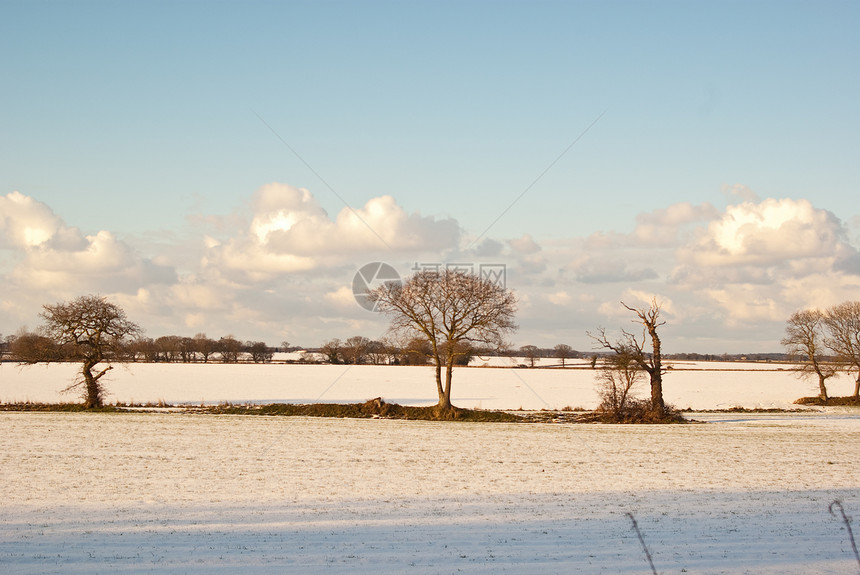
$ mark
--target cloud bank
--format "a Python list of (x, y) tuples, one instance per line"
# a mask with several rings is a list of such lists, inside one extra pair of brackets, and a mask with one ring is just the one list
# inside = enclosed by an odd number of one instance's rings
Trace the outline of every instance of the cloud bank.
[(795, 310), (855, 299), (860, 287), (860, 255), (850, 239), (854, 230), (836, 215), (804, 199), (760, 199), (742, 185), (728, 191), (734, 201), (721, 209), (709, 204), (679, 203), (639, 214), (628, 230), (548, 241), (530, 233), (518, 238), (487, 238), (469, 251), (460, 247), (469, 243), (456, 220), (406, 212), (390, 195), (371, 198), (361, 208), (344, 208), (330, 217), (309, 190), (273, 182), (261, 187), (231, 214), (197, 216), (193, 234), (178, 234), (155, 244), (120, 237), (117, 230), (83, 231), (67, 223), (42, 202), (17, 191), (0, 197), (0, 332), (8, 334), (25, 325), (35, 326), (41, 305), (92, 292), (111, 296), (153, 335), (207, 332), (213, 336), (233, 334), (241, 338), (317, 345), (330, 338), (355, 335), (382, 336), (386, 320), (353, 304), (351, 288), (354, 271), (369, 261), (387, 261), (407, 276), (416, 262), (503, 263), (507, 268), (507, 284), (520, 296), (519, 332), (515, 343), (551, 346), (562, 341), (582, 350), (590, 347), (584, 331), (598, 326), (629, 327), (629, 314), (618, 302), (643, 303), (657, 295), (667, 316), (667, 351), (777, 351), (785, 319)]

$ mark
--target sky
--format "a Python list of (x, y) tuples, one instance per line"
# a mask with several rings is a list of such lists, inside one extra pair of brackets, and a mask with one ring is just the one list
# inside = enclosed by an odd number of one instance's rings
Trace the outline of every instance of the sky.
[(514, 346), (567, 344), (584, 352), (594, 347), (586, 331), (636, 329), (621, 302), (637, 307), (656, 299), (662, 305), (664, 349), (669, 352), (740, 353), (779, 351), (786, 319), (796, 310), (860, 299), (860, 35), (860, 4), (853, 2), (240, 2), (6, 2), (0, 12), (0, 335), (39, 327), (41, 306), (95, 292), (121, 305), (149, 336), (205, 334), (313, 347), (334, 338), (385, 336), (387, 319), (358, 305), (352, 293), (356, 272), (368, 263), (386, 262), (403, 277), (429, 264), (466, 264), (475, 270), (505, 267), (504, 282), (519, 299)]

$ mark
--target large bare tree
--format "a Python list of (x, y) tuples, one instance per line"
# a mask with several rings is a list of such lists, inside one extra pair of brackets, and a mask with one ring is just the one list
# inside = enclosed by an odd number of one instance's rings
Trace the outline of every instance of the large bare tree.
[(451, 411), (451, 388), (453, 369), (458, 357), (470, 352), (472, 343), (502, 348), (505, 335), (518, 328), (514, 322), (517, 300), (511, 291), (484, 278), (458, 270), (439, 271), (420, 271), (401, 284), (393, 282), (383, 284), (368, 293), (369, 300), (376, 303), (377, 309), (391, 318), (391, 331), (414, 337), (424, 337), (429, 343), (431, 359), (434, 365), (439, 409)]
[[(658, 328), (666, 323), (660, 320), (661, 307), (654, 297), (648, 307), (636, 308), (621, 302), (622, 306), (635, 314), (636, 318), (633, 322), (642, 324), (643, 328), (641, 337), (626, 330), (621, 331), (621, 338), (617, 340), (610, 340), (604, 328), (599, 328), (596, 333), (587, 332), (589, 336), (597, 342), (600, 346), (613, 352), (619, 356), (628, 356), (629, 360), (649, 375), (651, 392), (651, 409), (654, 415), (661, 419), (666, 413), (663, 396), (662, 377), (665, 372), (662, 363), (661, 341), (658, 332)], [(650, 352), (647, 348), (650, 339)]]
[[(101, 379), (112, 367), (112, 362), (128, 358), (124, 348), (127, 338), (134, 338), (141, 333), (139, 326), (128, 319), (120, 307), (101, 296), (88, 295), (66, 302), (43, 306), (41, 317), (46, 321), (43, 330), (46, 336), (62, 348), (67, 359), (81, 361), (81, 379), (71, 386), (71, 389), (83, 384), (85, 392), (85, 408), (103, 407), (104, 389)], [(32, 356), (28, 362), (51, 361), (50, 357), (37, 358)], [(101, 364), (106, 364), (102, 369), (97, 368)]]
[(857, 373), (855, 380), (854, 397), (860, 396), (860, 301), (847, 301), (828, 309), (823, 316), (823, 322), (827, 329), (826, 345), (836, 354), (838, 360), (849, 369), (854, 369)]
[(837, 373), (837, 366), (831, 362), (826, 362), (823, 357), (826, 349), (824, 331), (826, 326), (824, 313), (817, 309), (810, 309), (796, 312), (788, 319), (786, 327), (786, 336), (781, 340), (781, 344), (785, 347), (788, 357), (796, 363), (795, 371), (802, 377), (808, 377), (817, 376), (819, 387), (819, 397), (825, 401), (829, 398), (825, 381)]

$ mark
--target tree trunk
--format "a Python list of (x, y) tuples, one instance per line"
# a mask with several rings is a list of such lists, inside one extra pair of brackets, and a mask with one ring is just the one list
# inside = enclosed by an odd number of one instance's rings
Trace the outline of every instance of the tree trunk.
[(651, 397), (651, 403), (652, 411), (661, 417), (665, 414), (665, 406), (662, 389), (662, 373), (659, 367), (650, 373)]
[(652, 359), (652, 369), (649, 374), (651, 381), (651, 398), (652, 410), (662, 418), (665, 414), (665, 405), (663, 397), (662, 384), (662, 368), (661, 341), (657, 333), (657, 325), (653, 322), (647, 325), (648, 331), (652, 341), (652, 348), (653, 352)]
[(858, 374), (858, 377), (855, 382), (854, 397), (860, 397), (860, 374)]
[(101, 390), (96, 378), (92, 375), (92, 369), (96, 364), (88, 360), (83, 362), (82, 370), (82, 374), (85, 380), (86, 392), (85, 408), (87, 409), (103, 407), (102, 403)]
[(828, 400), (828, 396), (826, 386), (826, 382), (825, 384), (826, 378), (819, 372), (819, 398), (825, 402)]
[(443, 386), (442, 381), (442, 367), (441, 358), (437, 355), (435, 358), (435, 376), (437, 388), (437, 393), (439, 400), (439, 405), (442, 406), (444, 401), (445, 395)]
[(443, 392), (440, 396), (439, 404), (438, 405), (440, 409), (449, 410), (452, 408), (451, 399), (451, 390), (453, 370), (453, 357), (449, 357), (446, 364), (445, 381), (445, 387)]

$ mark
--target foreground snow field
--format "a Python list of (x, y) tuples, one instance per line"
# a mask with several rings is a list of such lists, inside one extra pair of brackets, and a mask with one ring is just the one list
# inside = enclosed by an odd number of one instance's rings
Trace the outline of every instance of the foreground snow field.
[(844, 522), (828, 514), (827, 506), (840, 498), (849, 514), (860, 515), (860, 419), (848, 410), (832, 414), (702, 415), (710, 424), (661, 427), (533, 424), (471, 424), (365, 420), (163, 414), (0, 413), (0, 473), (4, 503), (0, 512), (0, 565), (5, 573), (293, 573), (650, 573), (627, 513), (634, 514), (660, 573), (857, 573)]
[[(627, 513), (634, 514), (660, 573), (857, 573), (845, 523), (827, 513), (829, 503), (840, 498), (850, 516), (860, 517), (860, 412), (844, 408), (781, 414), (695, 414), (708, 424), (679, 426), (622, 426), (531, 424), (476, 424), (172, 414), (0, 413), (0, 570), (4, 573), (354, 573), (650, 573), (650, 569)], [(407, 367), (268, 365), (173, 365), (133, 365), (110, 372), (109, 401), (218, 403), (224, 401), (361, 401), (378, 396), (403, 404), (435, 403), (431, 370)], [(814, 394), (814, 386), (772, 366), (731, 364), (682, 364), (665, 376), (666, 399), (682, 408), (791, 407), (794, 398)], [(592, 369), (467, 369), (455, 371), (454, 403), (461, 406), (510, 409), (597, 405)], [(76, 365), (20, 367), (0, 363), (0, 401), (75, 401), (77, 397), (57, 393), (73, 379)], [(851, 381), (846, 376), (830, 385), (834, 396), (851, 393)]]

